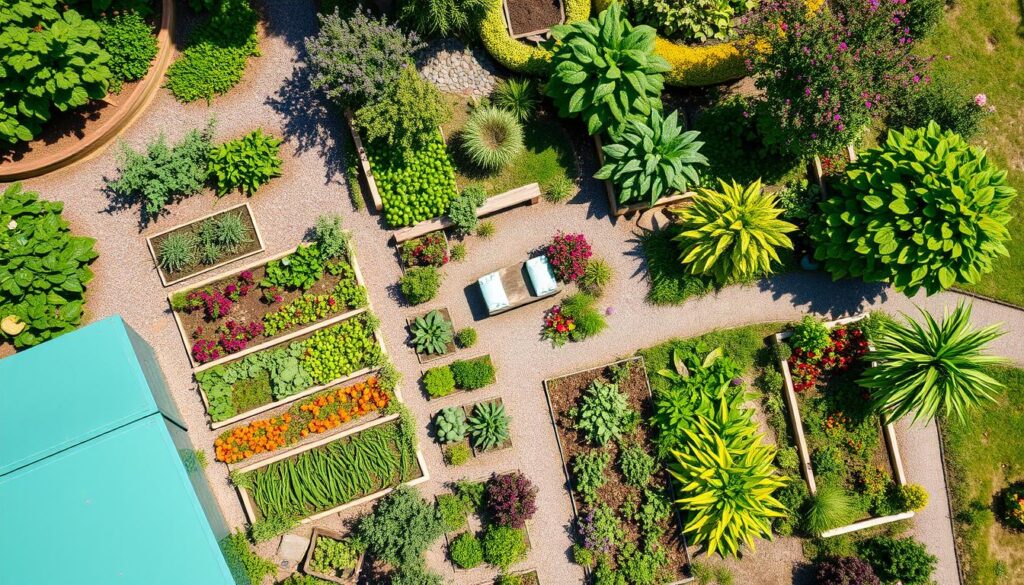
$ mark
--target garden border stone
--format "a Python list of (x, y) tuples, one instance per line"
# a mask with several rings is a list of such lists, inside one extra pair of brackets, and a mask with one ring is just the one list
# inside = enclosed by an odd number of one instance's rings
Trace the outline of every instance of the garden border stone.
[(328, 538), (338, 541), (343, 541), (346, 537), (337, 531), (314, 526), (307, 551), (301, 566), (303, 573), (324, 580), (344, 585), (354, 585), (358, 582), (358, 578), (365, 558), (365, 552), (358, 557), (355, 568), (351, 570), (351, 574), (347, 574), (342, 577), (334, 576), (324, 573), (319, 572), (312, 567), (312, 561), (318, 538), (322, 536)]

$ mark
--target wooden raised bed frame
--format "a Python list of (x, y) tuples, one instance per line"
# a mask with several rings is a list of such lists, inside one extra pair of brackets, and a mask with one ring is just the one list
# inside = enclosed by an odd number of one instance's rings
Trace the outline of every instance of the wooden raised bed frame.
[[(815, 478), (792, 377), (787, 360), (779, 359), (779, 367), (784, 379), (783, 395), (787, 407), (802, 471), (808, 486), (809, 491), (813, 496), (817, 491)], [(894, 482), (900, 487), (908, 484), (904, 470), (894, 427), (890, 422), (881, 426), (883, 439), (892, 469)], [(916, 514), (912, 510), (887, 516), (870, 518), (823, 532), (820, 537), (826, 538), (911, 518)], [(850, 317), (824, 323), (830, 329), (840, 325), (852, 324), (866, 318), (866, 313)], [(772, 336), (772, 342), (778, 345), (793, 334), (788, 330)]]
[[(691, 200), (696, 193), (690, 191), (662, 196), (654, 204), (638, 202), (639, 203), (622, 204), (618, 203), (618, 193), (616, 187), (611, 181), (607, 179), (603, 181), (609, 205), (611, 215), (615, 217), (637, 212), (641, 212), (650, 209), (682, 203)], [(594, 135), (593, 139), (595, 144), (599, 168), (604, 165), (604, 157), (602, 147), (602, 140), (600, 135)]]
[(450, 323), (453, 331), (453, 339), (448, 343), (445, 353), (441, 354), (422, 354), (415, 350), (415, 347), (412, 348), (420, 364), (425, 364), (447, 357), (454, 355), (458, 351), (458, 347), (455, 342), (454, 335), (456, 331), (455, 324), (447, 307), (439, 307), (441, 308), (429, 310), (410, 318), (405, 319), (411, 335), (412, 335), (412, 327), (416, 318), (425, 317), (435, 310), (441, 314), (444, 319)]
[(340, 541), (346, 540), (343, 535), (335, 531), (318, 527), (314, 527), (311, 536), (310, 544), (302, 565), (302, 571), (306, 574), (324, 580), (345, 585), (355, 585), (358, 581), (359, 576), (365, 555), (365, 552), (359, 556), (354, 569), (350, 569), (346, 575), (340, 577), (319, 572), (312, 567), (312, 562), (318, 538), (322, 537)]
[[(502, 6), (506, 28), (511, 38), (517, 40), (537, 35), (542, 35), (546, 34), (550, 31), (551, 27), (536, 30), (523, 33), (516, 33), (512, 30), (511, 19), (508, 8), (508, 4), (509, 0), (502, 0)], [(566, 19), (565, 12), (565, 0), (559, 0), (559, 6), (561, 17), (559, 24), (564, 24)]]
[[(261, 253), (265, 250), (265, 244), (248, 201), (221, 211), (215, 211), (183, 224), (152, 234), (146, 238), (147, 245), (155, 265), (162, 284), (165, 287), (175, 284), (212, 271), (239, 260)], [(185, 227), (193, 225), (214, 217), (232, 212), (238, 210), (244, 210), (252, 225), (258, 248), (235, 257), (227, 259), (190, 274), (168, 280), (159, 262), (158, 254), (153, 244), (154, 240), (161, 236)]]

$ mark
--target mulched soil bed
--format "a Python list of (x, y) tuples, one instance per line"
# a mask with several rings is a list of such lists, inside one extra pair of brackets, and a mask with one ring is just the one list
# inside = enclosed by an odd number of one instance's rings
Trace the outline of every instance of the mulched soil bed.
[[(150, 240), (153, 252), (158, 256), (154, 260), (166, 283), (182, 280), (196, 274), (228, 263), (262, 249), (253, 219), (245, 205), (237, 208), (226, 210), (210, 217), (189, 223), (154, 237)], [(198, 263), (191, 268), (177, 272), (168, 272), (159, 265), (159, 251), (164, 240), (175, 234), (190, 232), (198, 236), (200, 227), (207, 221), (214, 220), (228, 213), (239, 215), (249, 235), (249, 242), (242, 244), (230, 254), (226, 254), (215, 264), (209, 264)]]
[[(600, 367), (548, 381), (547, 385), (552, 411), (566, 467), (571, 470), (572, 462), (577, 455), (597, 451), (583, 435), (575, 430), (572, 418), (567, 415), (568, 411), (576, 406), (585, 389), (598, 379), (609, 381), (607, 367)], [(640, 413), (641, 422), (632, 434), (622, 438), (641, 443), (650, 454), (654, 454), (651, 438), (654, 432), (643, 423), (652, 417), (652, 403), (645, 368), (641, 359), (635, 359), (627, 377), (618, 384), (619, 390), (627, 396), (630, 407)], [(618, 467), (619, 449), (615, 441), (611, 441), (602, 449), (612, 455), (605, 472), (608, 481), (598, 490), (599, 501), (618, 511), (628, 497), (640, 497), (642, 490), (626, 484)], [(684, 568), (689, 564), (684, 541), (678, 537), (678, 531), (672, 516), (672, 526), (667, 526), (661, 542), (668, 559), (668, 567), (675, 569), (675, 579), (685, 579)], [(626, 534), (624, 541), (640, 544), (639, 528), (636, 523), (619, 517)], [(669, 492), (669, 475), (663, 469), (653, 477), (649, 488)], [(582, 501), (577, 500), (575, 493), (570, 492), (578, 511), (582, 512), (584, 508)]]
[(511, 29), (514, 35), (532, 33), (538, 31), (543, 31), (561, 23), (562, 17), (561, 0), (505, 0)]

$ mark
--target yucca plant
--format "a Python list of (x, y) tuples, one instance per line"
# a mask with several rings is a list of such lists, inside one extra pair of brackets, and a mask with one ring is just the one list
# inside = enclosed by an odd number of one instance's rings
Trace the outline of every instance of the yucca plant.
[(452, 324), (437, 310), (433, 310), (426, 315), (415, 319), (411, 326), (411, 331), (413, 336), (412, 343), (415, 347), (417, 352), (423, 354), (446, 354), (448, 344), (453, 341), (454, 335)]
[(645, 25), (634, 27), (622, 16), (620, 3), (614, 3), (595, 18), (570, 24), (556, 26), (551, 29), (551, 44), (553, 72), (545, 87), (545, 93), (552, 98), (562, 117), (582, 116), (591, 136), (605, 131), (615, 134), (626, 121), (634, 117), (646, 118), (652, 110), (661, 108), (660, 96), (664, 86), (663, 74), (671, 69), (668, 62), (654, 53), (655, 29)]
[(970, 325), (971, 305), (959, 303), (952, 313), (945, 313), (941, 325), (927, 312), (921, 309), (924, 325), (906, 317), (906, 324), (890, 323), (884, 325), (873, 350), (864, 359), (878, 363), (866, 371), (858, 383), (871, 390), (874, 405), (890, 422), (912, 413), (914, 420), (932, 420), (938, 415), (954, 415), (962, 421), (966, 412), (988, 401), (993, 401), (1002, 384), (986, 373), (986, 368), (1005, 362), (1002, 358), (984, 354), (987, 344), (1004, 334), (997, 325), (975, 330)]
[(464, 439), (469, 429), (465, 413), (463, 409), (458, 407), (449, 407), (441, 410), (435, 418), (435, 424), (438, 440), (442, 443), (449, 443), (461, 441)]
[(818, 487), (817, 493), (812, 497), (804, 518), (804, 526), (807, 532), (816, 536), (820, 536), (822, 532), (849, 524), (856, 519), (857, 511), (851, 496), (844, 490), (831, 484), (825, 484)]
[(521, 122), (527, 122), (536, 111), (539, 101), (533, 82), (528, 79), (512, 79), (501, 80), (495, 88), (492, 95), (493, 103), (498, 107), (511, 113)]
[(503, 405), (497, 402), (488, 402), (477, 405), (473, 410), (472, 414), (468, 419), (469, 431), (474, 447), (479, 450), (488, 450), (504, 443), (510, 437), (508, 428), (510, 420), (506, 413)]
[(771, 273), (774, 265), (781, 262), (777, 249), (793, 249), (792, 241), (785, 234), (797, 230), (795, 225), (777, 218), (782, 212), (774, 195), (765, 193), (759, 180), (745, 187), (735, 182), (730, 184), (720, 181), (721, 192), (700, 188), (691, 205), (676, 212), (676, 218), (681, 230), (674, 238), (680, 249), (680, 260), (691, 274), (711, 276), (719, 285)]
[(678, 120), (678, 112), (674, 111), (665, 118), (659, 110), (653, 110), (645, 120), (629, 120), (615, 143), (604, 146), (605, 163), (594, 176), (599, 179), (609, 179), (619, 188), (619, 203), (650, 201), (652, 205), (661, 197), (672, 192), (685, 192), (700, 181), (695, 165), (708, 165), (708, 159), (699, 152), (704, 143), (696, 140), (700, 133), (696, 131), (684, 131)]
[(472, 112), (461, 133), (463, 147), (468, 158), (479, 167), (489, 170), (498, 170), (508, 165), (524, 151), (523, 132), (521, 124), (514, 114), (509, 111), (493, 107), (481, 107)]

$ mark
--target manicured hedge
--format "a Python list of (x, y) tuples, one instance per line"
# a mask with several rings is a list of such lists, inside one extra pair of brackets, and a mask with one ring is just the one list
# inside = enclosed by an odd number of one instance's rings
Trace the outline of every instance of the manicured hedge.
[[(512, 38), (506, 25), (501, 0), (492, 0), (492, 4), (481, 24), (481, 39), (484, 45), (493, 58), (508, 69), (519, 73), (537, 76), (546, 76), (550, 67), (551, 53), (545, 49)], [(589, 19), (591, 11), (591, 0), (566, 0), (566, 23)]]

